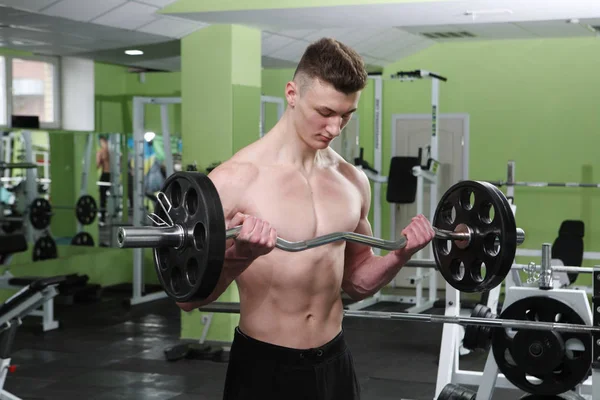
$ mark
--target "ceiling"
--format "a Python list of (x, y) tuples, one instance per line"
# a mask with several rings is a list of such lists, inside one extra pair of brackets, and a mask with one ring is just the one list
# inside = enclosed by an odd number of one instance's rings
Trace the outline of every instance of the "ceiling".
[[(170, 14), (158, 12), (175, 0), (0, 0), (0, 44), (5, 47), (49, 55), (73, 55), (102, 61), (148, 69), (175, 71), (180, 70), (180, 38), (214, 23), (235, 23), (257, 27), (262, 30), (263, 67), (293, 67), (299, 59), (305, 47), (312, 41), (324, 36), (332, 36), (354, 47), (372, 67), (383, 66), (439, 42), (458, 41), (597, 36), (592, 26), (600, 25), (600, 0), (476, 0), (297, 8), (200, 13)], [(130, 48), (143, 49), (144, 56), (126, 56), (123, 51)]]

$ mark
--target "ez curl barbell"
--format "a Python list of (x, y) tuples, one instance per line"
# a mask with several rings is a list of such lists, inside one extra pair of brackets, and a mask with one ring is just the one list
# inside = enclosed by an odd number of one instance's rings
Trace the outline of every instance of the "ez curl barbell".
[[(176, 172), (166, 180), (163, 189), (159, 194), (157, 212), (149, 216), (155, 226), (135, 227), (120, 227), (117, 234), (118, 245), (122, 248), (153, 248), (155, 267), (161, 284), (169, 296), (179, 302), (202, 300), (208, 297), (216, 287), (224, 264), (226, 240), (237, 236), (241, 227), (226, 229), (223, 209), (218, 192), (210, 179), (204, 174), (197, 172)], [(480, 292), (490, 290), (500, 284), (509, 273), (516, 251), (516, 246), (524, 241), (524, 231), (517, 228), (510, 205), (501, 191), (489, 183), (476, 181), (462, 181), (451, 187), (442, 197), (435, 213), (432, 224), (436, 233), (432, 244), (438, 269), (449, 284), (463, 292)], [(348, 241), (386, 250), (397, 250), (406, 246), (408, 240), (403, 236), (394, 242), (351, 232), (336, 232), (304, 241), (292, 242), (277, 237), (276, 248), (291, 252), (298, 252), (339, 241)]]

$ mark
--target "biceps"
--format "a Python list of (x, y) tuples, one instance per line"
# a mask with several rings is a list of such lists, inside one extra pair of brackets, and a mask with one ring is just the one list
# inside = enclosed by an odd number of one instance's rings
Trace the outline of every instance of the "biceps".
[[(363, 244), (351, 242), (346, 242), (345, 259), (345, 269), (351, 271), (362, 263), (373, 254), (373, 250), (370, 246)], [(359, 223), (354, 232), (360, 234), (369, 236), (373, 235), (370, 223), (365, 216)]]

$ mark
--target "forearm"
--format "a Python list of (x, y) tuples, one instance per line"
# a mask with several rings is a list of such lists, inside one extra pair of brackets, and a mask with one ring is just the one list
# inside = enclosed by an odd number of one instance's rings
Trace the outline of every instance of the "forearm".
[(177, 302), (177, 305), (183, 310), (187, 312), (191, 311), (215, 301), (222, 295), (229, 286), (252, 262), (246, 258), (226, 257), (220, 277), (214, 290), (206, 299), (202, 300), (187, 302)]
[(390, 253), (385, 256), (378, 256), (371, 254), (354, 268), (352, 273), (344, 282), (343, 290), (356, 301), (372, 296), (394, 279), (409, 258), (404, 256), (400, 256), (394, 253)]

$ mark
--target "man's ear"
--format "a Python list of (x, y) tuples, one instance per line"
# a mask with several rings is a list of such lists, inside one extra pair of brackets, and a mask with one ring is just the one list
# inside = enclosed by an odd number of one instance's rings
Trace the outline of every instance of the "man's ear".
[(286, 85), (285, 92), (286, 99), (289, 106), (293, 108), (296, 104), (297, 100), (299, 96), (299, 89), (297, 83), (293, 81), (289, 81)]

